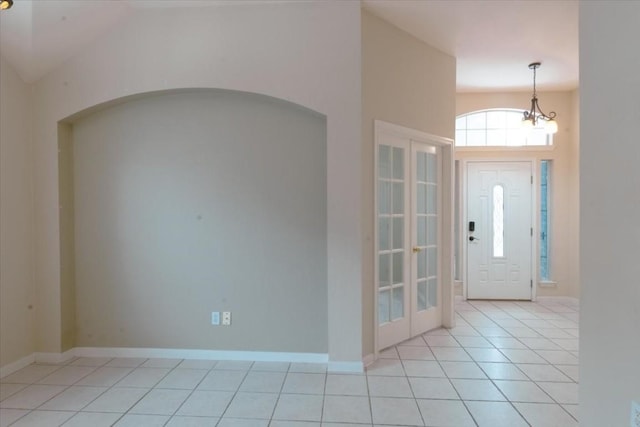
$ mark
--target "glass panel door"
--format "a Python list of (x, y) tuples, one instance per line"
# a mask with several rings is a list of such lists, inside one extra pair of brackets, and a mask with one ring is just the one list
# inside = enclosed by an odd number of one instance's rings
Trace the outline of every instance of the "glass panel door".
[(437, 180), (436, 175), (437, 169), (436, 154), (427, 152), (417, 152), (416, 185), (416, 198), (418, 202), (416, 208), (416, 222), (418, 226), (415, 231), (417, 244), (414, 250), (417, 254), (417, 310), (422, 311), (437, 305), (437, 265), (438, 261), (437, 250), (437, 219)]
[(389, 141), (389, 144), (378, 145), (377, 216), (377, 245), (378, 319), (380, 344), (384, 347), (409, 338), (409, 327), (408, 312), (410, 291), (407, 286), (410, 276), (408, 267), (410, 260), (407, 256), (408, 228), (409, 192), (406, 191), (409, 179), (407, 164), (410, 152), (408, 141)]
[(384, 145), (379, 145), (378, 212), (378, 256), (379, 310), (378, 323), (383, 324), (404, 317), (405, 308), (404, 303), (404, 268), (405, 260), (404, 237), (405, 211), (404, 177), (405, 149)]
[(438, 273), (439, 253), (438, 238), (439, 228), (439, 170), (438, 151), (436, 147), (421, 143), (413, 142), (412, 149), (412, 185), (415, 201), (412, 206), (412, 220), (415, 225), (412, 229), (412, 249), (414, 264), (412, 269), (414, 290), (412, 298), (412, 335), (440, 326), (439, 279)]
[(438, 148), (429, 144), (389, 136), (377, 145), (377, 214), (376, 218), (377, 236), (376, 250), (377, 264), (377, 296), (378, 348), (382, 349), (442, 325), (439, 280), (440, 245), (440, 161)]

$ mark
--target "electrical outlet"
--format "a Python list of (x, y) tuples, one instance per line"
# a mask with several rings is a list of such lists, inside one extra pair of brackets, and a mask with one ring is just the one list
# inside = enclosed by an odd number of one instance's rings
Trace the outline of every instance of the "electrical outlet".
[(231, 325), (231, 312), (223, 312), (222, 315), (222, 325)]
[(215, 312), (211, 312), (211, 324), (214, 325), (220, 325), (220, 312), (214, 311)]
[(633, 401), (632, 400), (631, 405), (630, 426), (633, 427), (640, 427), (640, 403)]

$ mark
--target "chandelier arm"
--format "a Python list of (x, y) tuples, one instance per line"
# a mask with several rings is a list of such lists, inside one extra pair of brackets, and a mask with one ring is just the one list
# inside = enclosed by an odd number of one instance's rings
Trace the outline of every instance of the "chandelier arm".
[(534, 96), (531, 100), (531, 105), (529, 110), (523, 112), (524, 116), (524, 120), (528, 120), (531, 119), (535, 120), (536, 104), (536, 97)]
[(536, 99), (532, 102), (535, 102), (535, 106), (537, 109), (537, 110), (541, 115), (543, 119), (548, 120), (554, 120), (557, 114), (553, 111), (550, 111), (549, 114), (545, 114), (541, 109), (539, 106), (537, 98), (534, 98)]

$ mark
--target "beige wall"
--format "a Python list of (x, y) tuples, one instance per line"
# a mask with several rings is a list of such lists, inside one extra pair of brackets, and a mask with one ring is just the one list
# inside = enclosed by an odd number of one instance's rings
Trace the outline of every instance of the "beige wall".
[[(75, 289), (78, 347), (135, 347), (327, 353), (326, 123), (324, 117), (306, 109), (265, 96), (237, 92), (204, 89), (157, 94), (111, 106), (75, 121), (72, 128), (73, 158), (72, 168), (74, 204), (70, 204), (75, 224)], [(232, 327), (211, 326), (211, 311), (232, 311)], [(60, 176), (70, 175), (60, 164)]]
[(374, 335), (376, 331), (374, 323), (374, 259), (375, 255), (374, 228), (374, 120), (381, 120), (439, 136), (454, 138), (455, 98), (455, 59), (429, 46), (368, 12), (363, 10), (362, 19), (362, 149), (363, 168), (362, 172), (363, 234), (362, 246), (363, 250), (362, 275), (363, 281), (363, 355), (374, 353)]
[(571, 134), (569, 154), (569, 178), (568, 185), (570, 189), (569, 196), (570, 214), (570, 221), (567, 225), (567, 234), (572, 237), (568, 244), (569, 256), (570, 254), (568, 274), (572, 279), (573, 286), (570, 286), (568, 295), (580, 298), (581, 293), (580, 290), (580, 273), (579, 269), (580, 261), (580, 242), (581, 238), (580, 229), (580, 93), (578, 89), (571, 92)]
[(634, 425), (630, 420), (631, 400), (640, 403), (640, 266), (639, 258), (640, 226), (640, 147), (638, 135), (638, 125), (640, 118), (640, 81), (638, 77), (640, 53), (636, 43), (640, 38), (640, 2), (589, 1), (580, 3), (580, 159), (580, 227), (582, 238), (580, 244), (581, 307), (580, 322), (580, 425), (585, 427), (622, 426)]
[(186, 88), (220, 88), (259, 93), (290, 101), (326, 115), (327, 121), (327, 230), (328, 353), (332, 361), (360, 362), (362, 353), (361, 204), (361, 138), (360, 5), (356, 2), (307, 2), (280, 4), (255, 3), (250, 7), (229, 3), (203, 8), (166, 9), (141, 9), (119, 27), (37, 83), (35, 91), (35, 111), (34, 134), (36, 172), (35, 177), (36, 280), (39, 305), (38, 351), (57, 352), (62, 349), (62, 312), (60, 300), (65, 294), (60, 279), (61, 268), (57, 144), (58, 122), (68, 116), (108, 101), (151, 91)]
[(0, 367), (16, 361), (23, 357), (31, 355), (35, 349), (34, 334), (33, 241), (33, 157), (31, 128), (32, 106), (31, 87), (23, 82), (17, 74), (4, 59), (0, 57), (0, 250)]
[[(456, 160), (475, 159), (520, 159), (553, 160), (552, 172), (551, 229), (551, 279), (558, 284), (550, 288), (538, 286), (537, 296), (579, 296), (578, 276), (576, 270), (578, 255), (576, 250), (578, 238), (577, 222), (578, 208), (577, 130), (577, 121), (574, 100), (576, 96), (573, 92), (539, 92), (539, 101), (545, 112), (556, 111), (559, 130), (554, 136), (554, 148), (550, 150), (529, 150), (525, 151), (503, 150), (484, 151), (480, 150), (456, 150)], [(459, 93), (456, 98), (456, 115), (491, 108), (527, 108), (530, 102), (531, 93)]]

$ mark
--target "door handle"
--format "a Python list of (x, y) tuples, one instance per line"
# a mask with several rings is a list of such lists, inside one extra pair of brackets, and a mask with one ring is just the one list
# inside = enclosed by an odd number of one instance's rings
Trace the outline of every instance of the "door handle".
[(469, 239), (469, 241), (474, 242), (472, 241), (477, 241), (481, 240), (473, 236), (470, 236)]
[(413, 253), (418, 253), (422, 251), (422, 249), (418, 247), (415, 247), (412, 249)]

